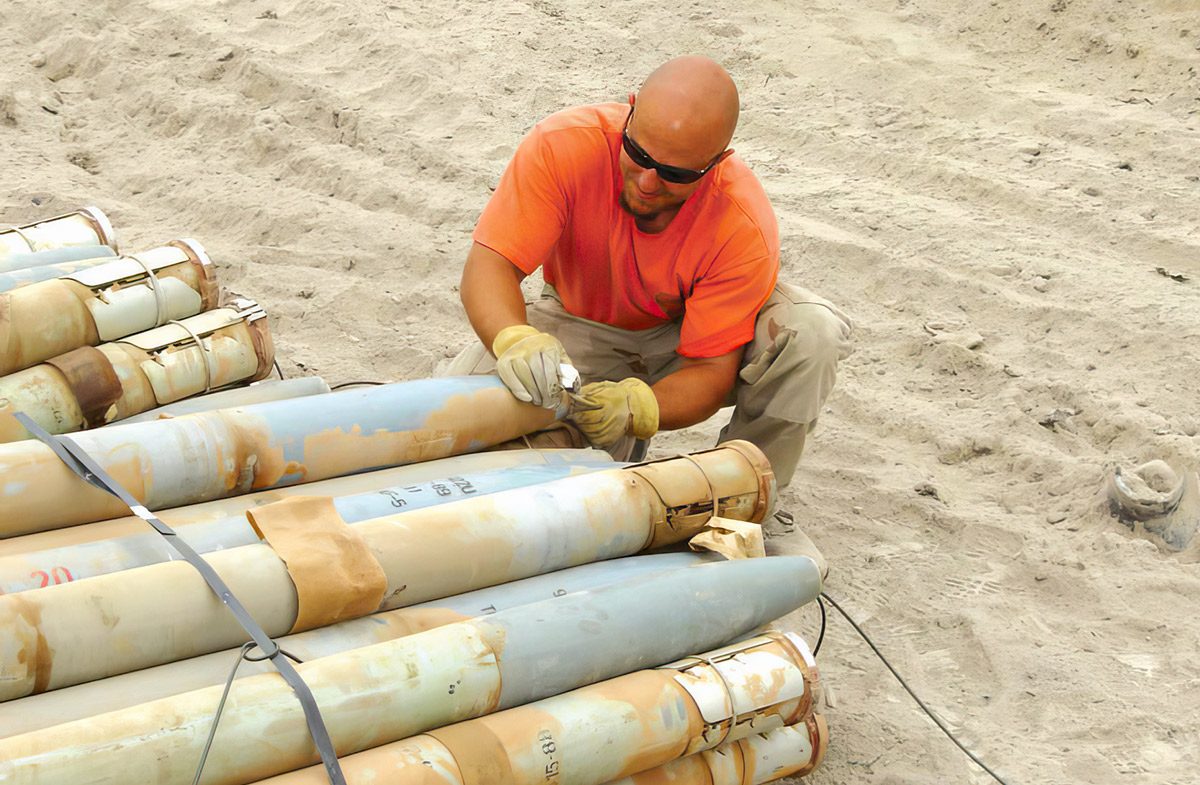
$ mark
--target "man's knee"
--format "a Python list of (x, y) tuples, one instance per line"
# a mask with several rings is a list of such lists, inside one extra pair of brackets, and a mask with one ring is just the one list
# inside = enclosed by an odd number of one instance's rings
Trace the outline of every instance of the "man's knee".
[(811, 423), (817, 419), (820, 409), (835, 383), (838, 362), (849, 353), (850, 322), (837, 309), (817, 300), (816, 296), (808, 293), (802, 302), (793, 292), (776, 293), (760, 313), (754, 341), (748, 349), (735, 391), (736, 401), (743, 417), (752, 418), (766, 416), (794, 423)]
[(794, 333), (788, 345), (797, 362), (833, 366), (849, 355), (851, 347), (849, 322), (824, 305), (812, 303), (803, 303), (789, 307), (784, 328)]
[(756, 328), (755, 353), (766, 351), (775, 355), (774, 361), (790, 368), (821, 366), (832, 368), (850, 353), (850, 322), (841, 312), (823, 303), (811, 302), (793, 302), (785, 300), (769, 302), (760, 314)]

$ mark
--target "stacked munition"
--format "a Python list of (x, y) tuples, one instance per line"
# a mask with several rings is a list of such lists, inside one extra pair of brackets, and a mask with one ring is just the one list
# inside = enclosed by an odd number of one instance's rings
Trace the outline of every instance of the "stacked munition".
[(224, 408), (233, 408), (271, 401), (283, 400), (331, 392), (330, 388), (320, 376), (307, 376), (288, 379), (269, 380), (254, 383), (246, 387), (236, 387), (218, 392), (213, 392), (167, 404), (121, 419), (125, 423), (149, 421)]
[[(196, 241), (183, 240), (117, 259), (113, 229), (101, 211), (91, 208), (35, 224), (0, 231), (0, 375), (0, 415), (0, 443), (28, 437), (11, 415), (22, 411), (50, 433), (65, 433), (96, 427), (219, 389), (248, 384), (265, 377), (275, 361), (264, 313), (253, 301), (238, 299), (217, 309), (217, 288), (210, 260)], [(286, 395), (266, 394), (246, 397), (251, 402), (296, 396), (291, 390)], [(238, 401), (195, 405), (210, 409), (242, 402)]]
[(23, 264), (25, 255), (50, 250), (68, 248), (84, 248), (90, 251), (102, 246), (109, 247), (113, 252), (117, 249), (115, 233), (106, 215), (96, 207), (87, 207), (72, 213), (21, 226), (0, 229), (0, 271), (19, 269)]
[(117, 259), (64, 277), (43, 281), (0, 294), (0, 374), (12, 373), (84, 346), (94, 346), (209, 310), (217, 305), (217, 285), (210, 261), (198, 243), (184, 240), (146, 252)]
[[(639, 576), (660, 573), (719, 560), (714, 553), (677, 552), (625, 558), (584, 565), (369, 616), (282, 637), (277, 642), (303, 662), (394, 639), (565, 594), (621, 583)], [(238, 650), (231, 649), (34, 695), (11, 702), (12, 712), (0, 712), (0, 738), (25, 733), (102, 713), (224, 683)], [(270, 671), (273, 667), (265, 661), (243, 662), (238, 673), (243, 676)]]
[[(339, 765), (347, 782), (428, 785), (753, 785), (813, 771), (823, 756), (829, 732), (816, 710), (817, 669), (806, 644), (795, 634), (764, 631), (772, 621), (816, 599), (821, 589), (821, 570), (808, 556), (752, 557), (755, 548), (711, 544), (733, 530), (749, 541), (775, 503), (775, 480), (763, 453), (745, 441), (655, 462), (622, 465), (593, 450), (494, 449), (550, 426), (567, 412), (520, 404), (495, 377), (439, 378), (332, 393), (318, 378), (221, 390), (264, 378), (274, 359), (261, 308), (245, 300), (218, 309), (211, 267), (198, 244), (182, 241), (0, 293), (0, 433), (0, 528), (0, 780), (7, 785), (326, 783)], [(0, 234), (0, 291), (12, 264), (70, 265), (112, 242), (111, 226), (93, 209)], [(321, 755), (299, 696), (265, 656), (243, 644), (249, 635), (213, 587), (219, 581), (289, 657), (320, 711), (338, 766)], [(139, 503), (132, 510), (79, 474), (15, 420), (17, 411), (70, 441)], [(179, 555), (177, 542), (202, 555), (209, 578)], [(162, 534), (145, 523), (148, 507), (174, 531)], [(733, 555), (677, 550), (685, 543)]]
[[(348, 523), (549, 481), (614, 465), (607, 453), (591, 449), (511, 450), (478, 453), (265, 491), (162, 511), (162, 517), (172, 522), (179, 538), (201, 553), (257, 543), (261, 540), (246, 517), (245, 510), (300, 494), (331, 496), (337, 514)], [(0, 595), (141, 567), (178, 558), (175, 548), (134, 515), (119, 519), (0, 540)]]
[(760, 785), (788, 776), (804, 776), (814, 770), (822, 760), (828, 740), (828, 730), (822, 715), (812, 713), (802, 722), (725, 743), (714, 749), (680, 758), (664, 765), (615, 781), (612, 785), (661, 785), (666, 782), (675, 785)]
[(22, 411), (49, 433), (67, 433), (99, 426), (188, 397), (265, 378), (273, 368), (274, 352), (264, 312), (255, 302), (239, 298), (229, 307), (216, 309), (96, 347), (83, 346), (30, 368), (0, 378), (0, 443), (30, 438), (24, 427), (12, 417)]
[(12, 268), (0, 273), (0, 293), (43, 281), (67, 276), (112, 261), (117, 256), (109, 246), (82, 246), (45, 250), (27, 254), (17, 254), (0, 263), (0, 271), (8, 264)]
[[(482, 450), (550, 425), (562, 413), (519, 403), (496, 377), (465, 377), (413, 381), (204, 412), (168, 419), (112, 426), (79, 433), (71, 438), (149, 509), (164, 509), (257, 491)], [(49, 447), (32, 439), (0, 445), (0, 536), (13, 536), (121, 516), (129, 512), (118, 500), (84, 481), (63, 465)]]
[[(700, 564), (530, 604), (307, 662), (297, 667), (318, 701), (339, 755), (349, 755), (464, 720), (512, 708), (677, 659), (684, 652), (704, 652), (738, 637), (815, 598), (821, 582), (815, 564), (805, 556)], [(812, 668), (800, 643), (750, 645), (738, 664), (717, 672), (691, 669), (725, 656), (719, 651), (676, 666), (676, 674), (645, 676), (582, 696), (568, 696), (566, 716), (610, 712), (633, 728), (667, 722), (671, 740), (649, 738), (659, 758), (623, 746), (621, 766), (598, 769), (608, 779), (635, 773), (638, 760), (654, 765), (740, 737), (804, 720), (811, 711)], [(215, 686), (0, 740), (0, 778), (15, 783), (189, 782), (222, 687)], [(317, 762), (300, 707), (285, 684), (272, 673), (235, 681), (204, 772), (206, 783), (244, 783)], [(544, 713), (532, 707), (517, 718), (523, 726)], [(618, 696), (647, 719), (631, 721)], [(543, 728), (565, 734), (543, 717)], [(506, 736), (496, 730), (481, 741)], [(500, 753), (494, 742), (479, 747)], [(508, 724), (499, 714), (493, 728)]]
[[(686, 540), (703, 530), (713, 513), (712, 488), (722, 516), (743, 520), (762, 520), (771, 480), (763, 458), (748, 443), (734, 443), (686, 458), (598, 472), (364, 521), (349, 527), (372, 553), (379, 576), (378, 596), (360, 606), (356, 615), (397, 608), (581, 564), (628, 555)], [(10, 630), (9, 642), (0, 653), (0, 699), (10, 699), (227, 648), (244, 640), (244, 632), (186, 562), (171, 561), (48, 587), (44, 590), (0, 597), (0, 627)], [(338, 578), (320, 570), (305, 574), (293, 567), (294, 557), (268, 535), (266, 542), (212, 552), (206, 560), (248, 605), (269, 635), (280, 635), (316, 626), (304, 600), (307, 593), (327, 595), (326, 584)], [(326, 520), (334, 531), (347, 527), (332, 504), (304, 506), (301, 513), (310, 525)], [(257, 509), (252, 515), (261, 533), (273, 507), (288, 508), (286, 503)], [(75, 645), (80, 636), (90, 641), (85, 650)], [(98, 603), (107, 610), (102, 616), (93, 612)]]
[[(731, 769), (742, 776), (715, 779), (738, 784), (754, 780), (757, 759), (771, 743), (763, 734), (784, 731), (775, 741), (780, 761), (770, 768), (771, 779), (793, 773), (804, 775), (816, 767), (825, 744), (823, 724), (812, 712), (814, 664), (806, 645), (796, 636), (769, 634), (651, 670), (632, 673), (523, 706), (440, 729), (345, 758), (343, 767), (350, 781), (395, 783), (401, 785), (463, 785), (469, 783), (500, 785), (533, 785), (547, 780), (598, 785), (634, 774), (649, 782), (675, 781), (654, 778), (686, 772), (689, 763), (719, 776)], [(309, 771), (270, 778), (272, 784), (321, 782)], [(747, 766), (747, 751), (755, 757)]]

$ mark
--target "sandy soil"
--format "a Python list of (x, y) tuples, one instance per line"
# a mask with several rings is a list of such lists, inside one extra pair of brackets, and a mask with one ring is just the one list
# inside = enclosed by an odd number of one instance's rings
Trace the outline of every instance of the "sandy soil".
[[(626, 3), (567, 0), (489, 3), (137, 0), (15, 2), (0, 8), (0, 221), (16, 222), (94, 202), (110, 212), (129, 250), (192, 235), (209, 247), (227, 287), (267, 307), (286, 374), (322, 373), (329, 381), (425, 377), (469, 336), (455, 288), (475, 218), (523, 131), (561, 106), (624, 97), (653, 66), (680, 52), (708, 53), (727, 65), (743, 89), (743, 120), (734, 144), (762, 178), (782, 223), (785, 276), (836, 300), (857, 319), (857, 343), (785, 504), (833, 564), (829, 586), (925, 697), (977, 752), (1015, 783), (1193, 783), (1200, 763), (1200, 622), (1195, 611), (1200, 581), (1194, 555), (1169, 553), (1110, 518), (1097, 496), (1107, 469), (1160, 457), (1180, 467), (1199, 467), (1200, 145), (1200, 7), (1196, 0), (912, 0)], [(833, 617), (821, 659), (834, 746), (813, 784), (987, 782), (921, 714), (844, 622)], [(658, 452), (707, 446), (720, 420), (655, 441)], [(816, 614), (809, 610), (788, 621), (812, 637)], [(775, 526), (771, 549), (785, 552), (795, 541)]]

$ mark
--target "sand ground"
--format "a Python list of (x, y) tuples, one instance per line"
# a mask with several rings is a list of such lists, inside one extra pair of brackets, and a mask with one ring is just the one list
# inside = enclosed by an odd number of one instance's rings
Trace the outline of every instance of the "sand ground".
[[(734, 145), (761, 177), (782, 223), (784, 276), (833, 298), (856, 318), (857, 351), (847, 362), (786, 503), (833, 564), (829, 585), (928, 702), (1012, 783), (1195, 783), (1200, 762), (1200, 577), (1193, 553), (1172, 554), (1109, 518), (1097, 495), (1108, 468), (1158, 458), (1195, 470), (1200, 464), (1200, 323), (1200, 3), (1195, 0), (939, 0), (636, 2), (549, 0), (485, 3), (142, 0), (11, 0), (0, 7), (0, 221), (19, 222), (93, 202), (109, 211), (131, 251), (185, 235), (201, 239), (219, 264), (223, 285), (267, 307), (286, 374), (319, 373), (331, 381), (425, 377), (469, 336), (455, 289), (474, 221), (520, 136), (541, 116), (571, 104), (623, 98), (655, 64), (682, 52), (708, 53), (726, 65), (742, 87), (743, 117)], [(833, 746), (813, 785), (987, 782), (920, 713), (843, 621), (832, 618), (821, 660)], [(707, 446), (720, 419), (655, 441), (657, 452)], [(806, 610), (787, 621), (812, 637), (816, 614)], [(769, 548), (785, 553), (795, 540), (775, 526)]]

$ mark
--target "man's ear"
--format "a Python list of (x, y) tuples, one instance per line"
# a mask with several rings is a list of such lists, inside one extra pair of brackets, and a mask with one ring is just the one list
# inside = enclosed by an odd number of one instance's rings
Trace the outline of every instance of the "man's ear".
[(636, 94), (637, 93), (631, 92), (628, 95), (628, 102), (631, 107), (635, 106)]

